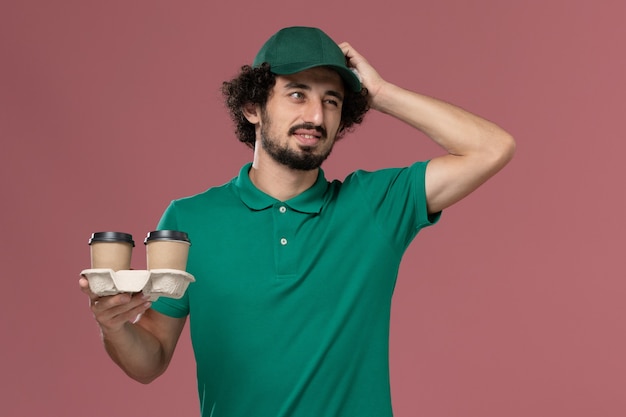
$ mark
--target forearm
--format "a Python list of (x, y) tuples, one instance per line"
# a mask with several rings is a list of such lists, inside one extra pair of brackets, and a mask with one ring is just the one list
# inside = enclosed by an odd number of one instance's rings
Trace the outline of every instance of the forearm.
[(168, 364), (163, 348), (157, 338), (141, 326), (127, 322), (120, 330), (111, 331), (101, 328), (101, 333), (104, 346), (111, 359), (130, 377), (142, 383), (149, 383), (164, 372)]
[(465, 156), (475, 154), (481, 154), (485, 157), (492, 155), (493, 158), (504, 157), (506, 153), (511, 151), (512, 139), (505, 131), (493, 123), (453, 105), (440, 100), (409, 91), (392, 84), (385, 82), (378, 90), (372, 104), (372, 108), (394, 117), (421, 131), (433, 140), (450, 154), (458, 156)]
[(105, 349), (114, 362), (119, 366), (132, 378), (143, 383), (149, 383), (164, 372), (169, 364), (179, 337), (187, 318), (174, 318), (161, 314), (150, 308), (151, 304), (143, 294), (139, 293), (132, 295), (125, 293), (101, 297), (93, 293), (86, 278), (81, 277), (79, 281), (80, 288), (90, 298), (90, 308), (100, 328), (102, 338)]

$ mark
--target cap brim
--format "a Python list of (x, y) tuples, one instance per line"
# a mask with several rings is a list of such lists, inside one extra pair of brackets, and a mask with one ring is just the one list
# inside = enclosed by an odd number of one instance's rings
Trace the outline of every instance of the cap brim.
[(359, 79), (353, 71), (346, 67), (333, 64), (321, 64), (317, 62), (315, 63), (292, 63), (269, 67), (271, 72), (278, 75), (289, 75), (309, 69), (317, 67), (328, 67), (338, 72), (340, 76), (346, 84), (349, 89), (354, 92), (358, 92), (362, 90), (362, 85)]

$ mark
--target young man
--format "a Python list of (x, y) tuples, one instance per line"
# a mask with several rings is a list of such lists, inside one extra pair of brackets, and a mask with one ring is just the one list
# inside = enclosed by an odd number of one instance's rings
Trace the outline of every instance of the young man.
[[(498, 126), (447, 103), (404, 90), (385, 81), (364, 58), (347, 43), (336, 45), (326, 34), (315, 28), (294, 27), (280, 30), (260, 50), (252, 66), (244, 66), (240, 75), (222, 87), (240, 140), (254, 149), (253, 163), (245, 165), (231, 182), (191, 197), (171, 202), (158, 227), (186, 231), (192, 241), (187, 270), (197, 278), (180, 300), (161, 298), (152, 305), (138, 295), (121, 294), (99, 298), (90, 292), (85, 278), (79, 284), (91, 300), (91, 308), (102, 331), (104, 344), (112, 359), (131, 377), (146, 384), (165, 372), (188, 315), (197, 366), (198, 386), (203, 416), (326, 416), (392, 416), (388, 364), (389, 320), (392, 294), (402, 255), (420, 229), (436, 222), (442, 210), (465, 197), (504, 166), (514, 154), (514, 140)], [(388, 114), (424, 132), (446, 151), (446, 155), (408, 167), (370, 172), (356, 171), (343, 181), (327, 182), (320, 167), (338, 138), (361, 120), (369, 108)], [(394, 146), (387, 138), (379, 146)]]

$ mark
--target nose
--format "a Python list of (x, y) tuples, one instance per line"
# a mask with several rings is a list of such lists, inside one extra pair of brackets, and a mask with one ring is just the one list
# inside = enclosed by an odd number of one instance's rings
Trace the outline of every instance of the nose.
[(315, 100), (309, 100), (306, 105), (303, 116), (304, 122), (313, 124), (316, 126), (321, 126), (323, 122), (324, 117), (323, 110), (323, 105), (321, 101)]

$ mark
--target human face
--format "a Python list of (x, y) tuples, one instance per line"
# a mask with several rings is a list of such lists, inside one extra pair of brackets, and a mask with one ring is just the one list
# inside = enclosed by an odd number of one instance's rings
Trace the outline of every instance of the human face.
[(271, 92), (265, 107), (261, 109), (260, 128), (260, 137), (262, 150), (275, 161), (290, 168), (298, 170), (316, 170), (330, 154), (340, 127), (344, 91), (343, 82), (335, 71), (325, 68), (315, 68), (294, 74), (276, 77), (276, 83)]

